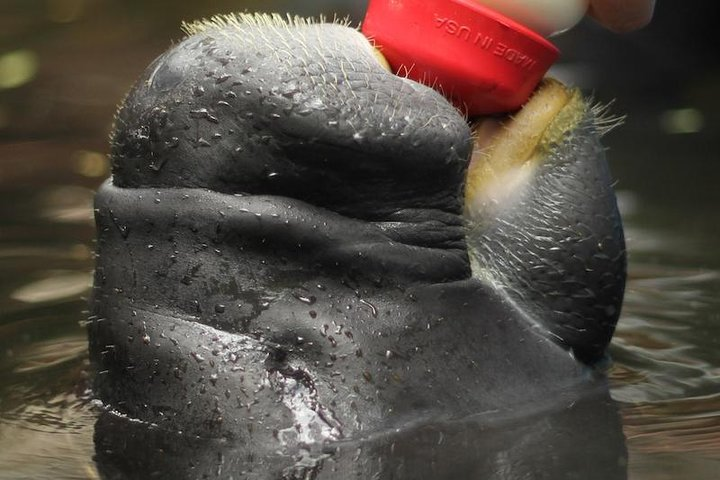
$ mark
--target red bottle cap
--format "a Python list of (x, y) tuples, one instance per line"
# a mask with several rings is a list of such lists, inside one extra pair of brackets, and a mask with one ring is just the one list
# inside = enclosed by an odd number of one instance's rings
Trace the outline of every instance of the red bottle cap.
[(472, 0), (371, 0), (361, 30), (380, 50), (396, 73), (436, 88), (470, 116), (513, 111), (522, 106), (558, 56), (560, 51), (545, 38), (520, 24)]

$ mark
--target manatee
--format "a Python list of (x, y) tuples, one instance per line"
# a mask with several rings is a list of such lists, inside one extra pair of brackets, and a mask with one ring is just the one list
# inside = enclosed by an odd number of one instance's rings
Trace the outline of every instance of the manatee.
[(97, 257), (88, 330), (91, 360), (96, 372), (93, 391), (104, 407), (96, 428), (97, 461), (105, 478), (391, 478), (525, 478), (542, 471), (540, 478), (624, 478), (625, 451), (620, 423), (601, 368), (621, 309), (626, 269), (623, 233), (601, 136), (617, 122), (574, 89), (546, 79), (519, 113), (469, 121), (437, 91), (391, 73), (370, 41), (348, 25), (243, 13), (185, 25), (188, 36), (151, 63), (118, 109), (111, 139), (112, 176), (96, 195)]

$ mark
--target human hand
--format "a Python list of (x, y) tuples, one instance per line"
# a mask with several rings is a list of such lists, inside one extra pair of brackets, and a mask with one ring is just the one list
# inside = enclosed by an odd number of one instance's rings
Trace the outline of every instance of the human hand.
[(650, 21), (652, 17), (655, 5), (655, 0), (590, 0), (590, 4), (589, 15), (606, 28), (617, 33), (625, 33), (639, 29), (647, 25)]

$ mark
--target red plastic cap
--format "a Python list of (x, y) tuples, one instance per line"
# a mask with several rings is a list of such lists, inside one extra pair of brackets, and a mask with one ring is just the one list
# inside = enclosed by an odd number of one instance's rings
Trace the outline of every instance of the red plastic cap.
[(380, 50), (396, 73), (437, 89), (470, 116), (513, 111), (522, 106), (559, 55), (558, 49), (545, 38), (512, 20), (471, 0), (371, 0), (361, 30)]

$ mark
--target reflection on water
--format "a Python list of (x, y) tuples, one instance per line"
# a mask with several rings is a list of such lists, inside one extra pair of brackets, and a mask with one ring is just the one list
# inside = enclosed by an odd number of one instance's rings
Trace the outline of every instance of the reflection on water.
[[(182, 18), (198, 16), (184, 1), (163, 24), (160, 19), (170, 3), (144, 8), (141, 2), (93, 2), (52, 0), (34, 16), (21, 9), (0, 15), (0, 26), (12, 48), (0, 52), (0, 272), (0, 456), (0, 479), (37, 478), (99, 478), (94, 465), (93, 427), (98, 413), (88, 400), (86, 336), (83, 326), (92, 260), (91, 192), (106, 175), (105, 137), (116, 101), (145, 64), (178, 33), (172, 29)], [(649, 165), (634, 137), (648, 134), (652, 122), (633, 122), (610, 138), (617, 160), (613, 167), (622, 184), (621, 203), (626, 217), (631, 265), (625, 307), (611, 351), (614, 363), (609, 373), (613, 398), (619, 403), (629, 452), (629, 476), (632, 480), (715, 479), (720, 468), (720, 258), (717, 243), (717, 169), (692, 148), (696, 144), (716, 146), (710, 135), (688, 137), (688, 121), (697, 127), (698, 117), (685, 112), (652, 116), (655, 110), (637, 114), (635, 118), (654, 118), (658, 128), (653, 139), (663, 145)], [(48, 23), (65, 49), (36, 38), (23, 47), (19, 38)], [(703, 128), (711, 131), (714, 120), (706, 115)], [(112, 52), (122, 52), (123, 63), (113, 60)], [(105, 27), (121, 17), (112, 33)], [(88, 89), (78, 91), (77, 81)], [(73, 21), (82, 26), (70, 30)]]
[(47, 277), (23, 286), (12, 292), (10, 296), (12, 299), (27, 303), (42, 303), (55, 300), (74, 297), (84, 292), (89, 286), (89, 276), (87, 273), (69, 272), (64, 272), (46, 272)]
[(716, 478), (720, 459), (720, 337), (718, 333), (720, 276), (717, 271), (639, 264), (632, 267), (633, 278), (626, 298), (625, 313), (615, 338), (612, 351), (616, 362), (610, 374), (613, 385), (613, 397), (621, 403), (624, 427), (631, 455), (631, 471), (636, 470), (639, 478), (665, 479), (676, 478)]
[(77, 321), (84, 303), (75, 297), (69, 306), (58, 305), (57, 314), (50, 309), (44, 313), (32, 308), (19, 312), (15, 320), (4, 318), (0, 326), (0, 418), (0, 479), (69, 478), (94, 478), (92, 430), (96, 414), (89, 408), (86, 382), (87, 358), (86, 336)]
[(717, 250), (698, 251), (695, 247), (711, 240), (688, 232), (687, 225), (697, 221), (697, 213), (689, 214), (685, 222), (653, 228), (638, 226), (659, 214), (646, 202), (633, 202), (635, 211), (628, 211), (627, 231), (631, 255), (630, 276), (623, 314), (611, 350), (615, 362), (609, 374), (613, 398), (620, 402), (625, 434), (630, 452), (630, 477), (639, 479), (716, 478), (720, 459), (720, 321), (720, 271), (696, 265), (699, 257), (704, 264), (715, 265), (718, 258)]

